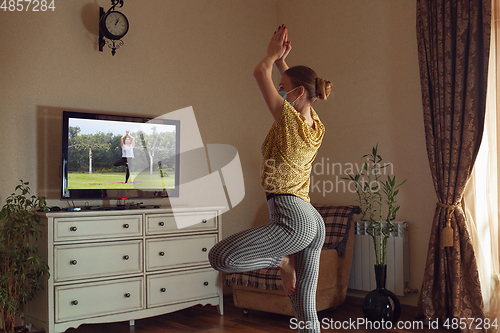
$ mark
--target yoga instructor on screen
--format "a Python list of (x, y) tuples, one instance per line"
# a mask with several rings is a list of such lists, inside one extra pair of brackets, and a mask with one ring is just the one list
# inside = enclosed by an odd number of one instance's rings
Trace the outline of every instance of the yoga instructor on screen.
[(130, 176), (129, 165), (129, 163), (130, 159), (134, 158), (133, 147), (134, 149), (135, 143), (135, 138), (131, 136), (129, 131), (126, 131), (126, 134), (122, 136), (120, 140), (120, 144), (122, 149), (122, 157), (114, 163), (114, 166), (118, 166), (125, 165), (126, 169), (126, 176), (125, 183), (127, 183)]
[[(320, 325), (316, 310), (316, 290), (318, 277), (320, 252), (324, 242), (325, 234), (324, 221), (315, 208), (310, 204), (309, 191), (311, 167), (323, 138), (325, 129), (312, 105), (317, 99), (326, 99), (331, 92), (332, 84), (328, 81), (319, 78), (313, 70), (304, 66), (288, 67), (285, 60), (291, 49), (286, 26), (282, 25), (274, 34), (268, 46), (267, 55), (254, 69), (254, 76), (266, 104), (275, 120), (261, 148), (263, 157), (261, 171), (261, 184), (267, 195), (267, 201), (271, 222), (233, 235), (221, 241), (212, 248), (209, 254), (210, 263), (215, 269), (229, 273), (243, 272), (265, 268), (279, 268), (285, 292), (289, 296), (297, 319), (305, 329), (299, 332), (320, 332)], [(278, 92), (272, 80), (273, 63), (281, 75)]]

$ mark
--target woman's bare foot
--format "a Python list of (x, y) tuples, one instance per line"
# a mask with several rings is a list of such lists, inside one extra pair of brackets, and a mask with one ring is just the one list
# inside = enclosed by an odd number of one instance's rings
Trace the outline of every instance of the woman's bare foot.
[(284, 256), (278, 267), (280, 272), (283, 283), (284, 289), (287, 295), (287, 296), (291, 296), (295, 294), (296, 278), (296, 273), (295, 269), (296, 261), (296, 256), (297, 255), (293, 254), (288, 256)]

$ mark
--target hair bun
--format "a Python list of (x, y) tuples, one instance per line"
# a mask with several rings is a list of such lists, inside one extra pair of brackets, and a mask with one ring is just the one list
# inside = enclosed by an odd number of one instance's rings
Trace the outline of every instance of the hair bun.
[(329, 96), (332, 90), (333, 86), (331, 82), (318, 77), (316, 77), (316, 95), (319, 99), (324, 100), (326, 100), (328, 96)]

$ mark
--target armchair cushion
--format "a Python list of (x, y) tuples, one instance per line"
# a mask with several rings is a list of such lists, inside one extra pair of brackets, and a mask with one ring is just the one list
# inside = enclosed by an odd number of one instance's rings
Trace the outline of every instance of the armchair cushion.
[(325, 223), (325, 228), (326, 234), (323, 249), (336, 249), (339, 257), (344, 257), (347, 243), (350, 226), (350, 222), (354, 214), (359, 214), (361, 209), (357, 206), (342, 206), (320, 205), (314, 205), (322, 217)]

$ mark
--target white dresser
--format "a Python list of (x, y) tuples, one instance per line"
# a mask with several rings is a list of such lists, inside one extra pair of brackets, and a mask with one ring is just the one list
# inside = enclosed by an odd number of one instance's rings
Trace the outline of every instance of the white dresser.
[[(206, 208), (144, 209), (68, 212), (53, 212), (42, 215), (42, 237), (38, 243), (40, 253), (50, 268), (50, 279), (44, 281), (43, 286), (36, 299), (27, 306), (26, 323), (32, 323), (35, 328), (44, 328), (46, 333), (62, 332), (85, 323), (98, 323), (134, 320), (172, 312), (198, 304), (209, 304), (217, 306), (219, 314), (223, 315), (223, 275), (212, 269), (208, 261), (208, 251), (221, 237), (221, 208)], [(178, 222), (187, 227), (178, 230)]]

